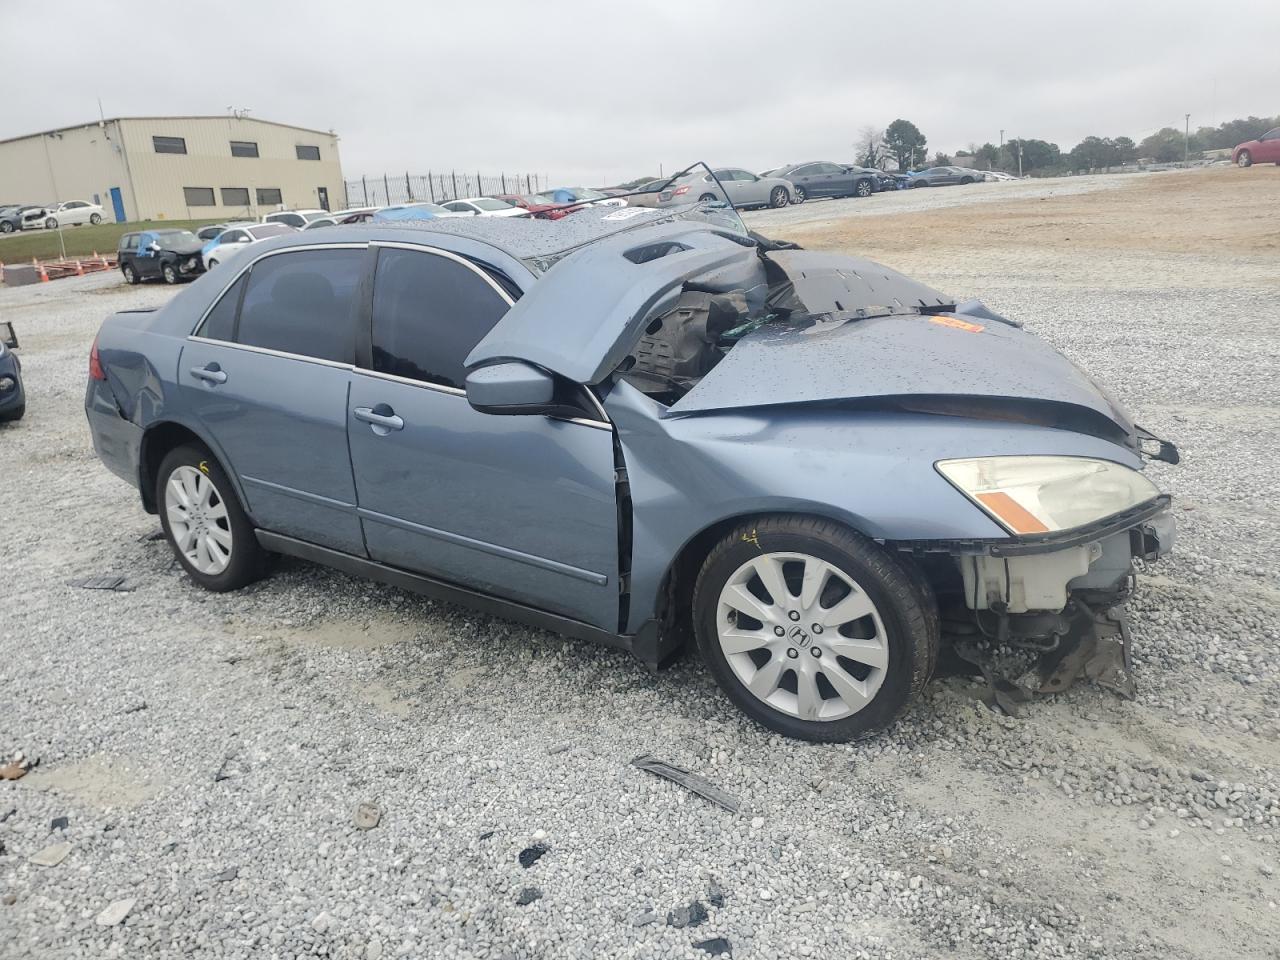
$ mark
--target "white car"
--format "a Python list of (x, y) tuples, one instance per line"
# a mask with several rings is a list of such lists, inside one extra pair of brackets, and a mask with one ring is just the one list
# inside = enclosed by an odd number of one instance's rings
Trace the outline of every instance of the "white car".
[(443, 207), (448, 211), (465, 215), (493, 217), (530, 217), (528, 211), (502, 200), (486, 197), (477, 197), (444, 202)]
[(330, 226), (351, 224), (367, 222), (378, 209), (374, 207), (364, 207), (360, 208), (352, 208), (329, 213), (324, 216), (309, 221), (302, 229), (311, 230)]
[(271, 222), (229, 228), (207, 243), (202, 249), (202, 261), (207, 272), (254, 243), (279, 235), (296, 232), (296, 228), (285, 223)]
[(43, 220), (27, 224), (23, 226), (42, 226), (47, 229), (55, 229), (59, 226), (77, 225), (88, 223), (96, 225), (103, 221), (103, 206), (81, 201), (68, 201), (47, 206)]
[(262, 223), (281, 223), (299, 229), (304, 228), (310, 221), (320, 218), (330, 216), (330, 212), (322, 209), (304, 209), (302, 210), (279, 211), (267, 214), (262, 217)]

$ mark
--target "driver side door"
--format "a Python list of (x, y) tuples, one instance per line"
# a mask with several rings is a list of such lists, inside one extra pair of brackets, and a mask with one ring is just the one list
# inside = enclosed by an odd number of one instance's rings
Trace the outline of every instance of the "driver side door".
[(153, 232), (145, 232), (138, 235), (137, 247), (135, 251), (134, 268), (138, 277), (144, 279), (152, 279), (160, 276), (161, 267), (158, 252), (151, 247), (159, 241)]

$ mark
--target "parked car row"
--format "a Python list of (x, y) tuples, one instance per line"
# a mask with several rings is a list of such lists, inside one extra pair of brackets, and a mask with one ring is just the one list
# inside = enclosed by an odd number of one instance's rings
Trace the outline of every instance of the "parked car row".
[(55, 229), (61, 226), (88, 224), (98, 225), (103, 219), (103, 206), (77, 200), (44, 204), (14, 204), (0, 205), (0, 233), (7, 234), (21, 230), (40, 229)]

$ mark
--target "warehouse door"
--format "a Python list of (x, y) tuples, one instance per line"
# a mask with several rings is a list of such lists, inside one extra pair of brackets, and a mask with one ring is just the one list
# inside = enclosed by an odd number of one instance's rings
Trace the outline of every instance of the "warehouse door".
[(116, 187), (112, 187), (109, 191), (112, 203), (116, 223), (123, 223), (126, 219), (122, 196), (120, 188)]

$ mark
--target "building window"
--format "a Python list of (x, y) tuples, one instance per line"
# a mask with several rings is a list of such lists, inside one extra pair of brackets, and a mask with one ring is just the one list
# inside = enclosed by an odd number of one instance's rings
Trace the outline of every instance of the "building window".
[(238, 141), (230, 141), (231, 153), (233, 157), (259, 158), (258, 144), (256, 142)]
[(188, 207), (203, 206), (216, 206), (214, 191), (213, 187), (183, 187), (184, 192), (185, 202)]
[(299, 145), (295, 146), (297, 159), (304, 160), (320, 160), (320, 150), (318, 146), (312, 145)]
[(278, 205), (282, 203), (282, 194), (280, 188), (257, 188), (256, 192), (258, 205), (262, 206), (273, 205)]
[(187, 154), (185, 139), (181, 137), (152, 136), (154, 150), (158, 153), (181, 154)]
[(248, 207), (250, 202), (248, 188), (240, 188), (222, 187), (221, 191), (222, 205), (230, 207)]

